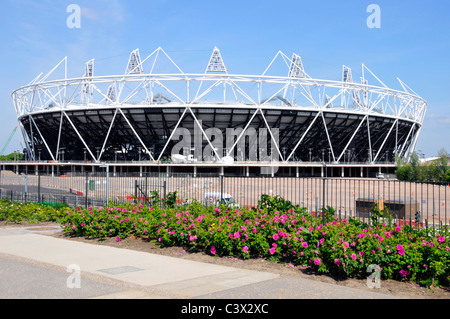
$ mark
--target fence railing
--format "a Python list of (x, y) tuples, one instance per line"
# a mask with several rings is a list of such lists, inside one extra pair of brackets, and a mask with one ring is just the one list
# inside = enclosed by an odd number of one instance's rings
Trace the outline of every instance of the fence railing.
[(320, 214), (323, 207), (331, 206), (340, 218), (354, 217), (369, 221), (371, 208), (377, 203), (379, 207), (389, 209), (393, 219), (401, 224), (409, 224), (414, 226), (433, 227), (449, 226), (450, 217), (447, 207), (450, 191), (450, 185), (407, 182), (383, 179), (295, 177), (237, 177), (183, 174), (149, 173), (131, 175), (116, 173), (114, 177), (106, 172), (86, 172), (82, 174), (71, 176), (66, 175), (54, 176), (39, 172), (32, 175), (18, 175), (10, 171), (0, 171), (0, 198), (8, 198), (12, 200), (51, 203), (63, 202), (70, 206), (104, 206), (110, 201), (116, 204), (127, 202), (149, 202), (156, 190), (162, 199), (170, 193), (177, 192), (177, 203), (197, 201), (204, 204), (206, 198), (212, 194), (221, 198), (231, 197), (241, 207), (251, 207), (257, 205), (263, 194), (278, 195), (294, 204), (304, 207), (313, 214)]

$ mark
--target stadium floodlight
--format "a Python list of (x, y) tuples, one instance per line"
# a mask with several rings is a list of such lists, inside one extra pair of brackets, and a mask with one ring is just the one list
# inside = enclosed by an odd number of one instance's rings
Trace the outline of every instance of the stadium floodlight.
[(289, 71), (289, 77), (302, 78), (306, 77), (305, 76), (305, 74), (302, 61), (300, 56), (294, 53), (293, 52), (292, 60)]
[(130, 55), (126, 71), (125, 73), (128, 74), (142, 74), (144, 73), (139, 52), (139, 49), (134, 49), (130, 54)]
[(207, 67), (206, 72), (223, 72), (228, 73), (227, 68), (226, 68), (219, 50), (216, 46), (214, 49)]
[(351, 68), (348, 67), (344, 65), (343, 68), (342, 78), (342, 82), (353, 82), (352, 76), (352, 72)]

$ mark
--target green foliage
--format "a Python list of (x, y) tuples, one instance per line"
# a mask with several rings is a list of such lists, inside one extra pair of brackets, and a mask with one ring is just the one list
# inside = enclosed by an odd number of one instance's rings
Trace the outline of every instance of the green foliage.
[(10, 153), (12, 154), (5, 155), (1, 155), (0, 157), (0, 161), (6, 161), (23, 160), (24, 158), (24, 154), (22, 153)]
[(450, 182), (450, 176), (448, 162), (448, 153), (442, 148), (438, 153), (438, 159), (432, 162), (425, 164), (421, 164), (418, 156), (416, 153), (412, 153), (408, 161), (397, 156), (396, 159), (397, 167), (395, 173), (398, 179), (402, 181), (427, 182), (437, 183), (446, 182)]
[(287, 211), (295, 208), (295, 207), (290, 201), (285, 199), (279, 195), (273, 196), (268, 195), (266, 194), (262, 194), (257, 206), (258, 209), (265, 209), (270, 213), (277, 211)]
[(164, 204), (165, 206), (170, 208), (174, 208), (177, 201), (177, 191), (173, 191), (175, 192), (169, 192), (164, 200)]

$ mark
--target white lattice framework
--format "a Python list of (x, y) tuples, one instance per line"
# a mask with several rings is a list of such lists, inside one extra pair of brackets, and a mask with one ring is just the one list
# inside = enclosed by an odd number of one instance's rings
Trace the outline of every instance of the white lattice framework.
[[(394, 131), (400, 120), (412, 123), (406, 140), (410, 142), (395, 148), (395, 152), (403, 156), (408, 156), (413, 151), (422, 126), (428, 103), (398, 78), (402, 90), (389, 89), (368, 67), (362, 65), (361, 82), (355, 82), (350, 68), (343, 66), (342, 81), (337, 81), (311, 78), (305, 71), (300, 56), (294, 53), (291, 59), (279, 50), (261, 75), (229, 74), (218, 48), (214, 49), (204, 73), (184, 73), (162, 48), (158, 48), (142, 61), (138, 49), (131, 52), (125, 74), (102, 76), (94, 75), (94, 60), (87, 61), (82, 77), (67, 78), (67, 56), (46, 74), (41, 74), (28, 84), (14, 91), (12, 97), (29, 153), (34, 160), (36, 156), (32, 140), (21, 123), (24, 118), (29, 118), (30, 124), (29, 132), (40, 136), (53, 160), (59, 160), (59, 137), (56, 152), (51, 150), (34, 119), (34, 115), (58, 112), (78, 131), (66, 112), (79, 110), (114, 109), (114, 117), (120, 113), (126, 118), (123, 112), (126, 108), (180, 107), (184, 109), (183, 116), (188, 113), (198, 122), (192, 110), (211, 106), (225, 108), (251, 108), (255, 110), (244, 130), (256, 114), (261, 114), (271, 135), (272, 131), (264, 117), (264, 110), (276, 111), (280, 110), (313, 111), (317, 112), (311, 124), (322, 119), (327, 136), (329, 136), (325, 116), (329, 112), (361, 115), (362, 119), (354, 134), (370, 116), (374, 116), (394, 120), (388, 132)], [(96, 154), (77, 131), (78, 136), (95, 162), (101, 161), (107, 138), (110, 132), (108, 131), (101, 152)], [(287, 155), (282, 153), (278, 144), (276, 148), (282, 161), (290, 161), (295, 151), (301, 144), (310, 126)], [(332, 161), (340, 162), (351, 142), (351, 138), (345, 148), (338, 153), (334, 152), (332, 141), (328, 139)], [(134, 129), (132, 124), (128, 122), (133, 132), (139, 140), (143, 149), (148, 153), (153, 160), (159, 160), (162, 154), (151, 154), (149, 147)], [(276, 62), (286, 66), (286, 75), (282, 76), (268, 75)], [(171, 73), (156, 73), (155, 71), (162, 58), (175, 70)], [(378, 151), (369, 149), (370, 161), (375, 162), (380, 156), (381, 147)], [(64, 70), (64, 78), (48, 80), (57, 70)], [(375, 79), (375, 85), (368, 85), (368, 78)], [(202, 128), (203, 135), (212, 147), (211, 143)], [(166, 147), (173, 136), (169, 136)], [(216, 154), (219, 160), (221, 154)]]

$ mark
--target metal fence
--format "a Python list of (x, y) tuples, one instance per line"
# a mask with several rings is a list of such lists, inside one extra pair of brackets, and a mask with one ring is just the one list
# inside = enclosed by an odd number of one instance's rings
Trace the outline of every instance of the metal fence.
[(450, 185), (407, 182), (383, 179), (340, 178), (268, 177), (237, 177), (205, 175), (153, 173), (113, 174), (106, 172), (88, 172), (56, 176), (41, 172), (31, 175), (18, 175), (10, 171), (0, 171), (0, 198), (9, 198), (13, 200), (39, 202), (48, 204), (63, 202), (71, 206), (103, 206), (110, 201), (116, 204), (127, 202), (148, 202), (156, 190), (162, 199), (170, 193), (177, 191), (177, 203), (197, 201), (203, 203), (207, 194), (218, 194), (222, 197), (232, 196), (240, 207), (251, 207), (256, 205), (263, 194), (278, 195), (305, 208), (313, 214), (320, 214), (322, 207), (332, 206), (339, 218), (356, 217), (367, 221), (371, 218), (369, 211), (376, 203), (383, 208), (388, 208), (394, 220), (401, 224), (420, 225), (424, 227), (438, 227), (450, 225), (450, 217), (447, 207)]

